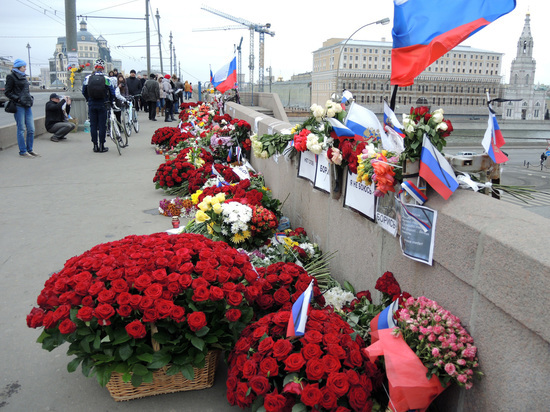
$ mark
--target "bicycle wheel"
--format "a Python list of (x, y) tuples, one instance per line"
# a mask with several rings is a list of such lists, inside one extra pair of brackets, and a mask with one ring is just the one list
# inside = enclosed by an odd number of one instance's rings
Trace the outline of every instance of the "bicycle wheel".
[(132, 129), (130, 121), (130, 116), (127, 110), (123, 110), (121, 119), (122, 121), (122, 128), (126, 137), (126, 141), (127, 143), (127, 138), (130, 137), (131, 133), (132, 133)]
[(115, 123), (116, 128), (118, 129), (119, 137), (118, 139), (120, 148), (124, 148), (124, 147), (128, 146), (128, 136), (125, 131), (125, 125), (117, 120)]
[(136, 133), (139, 133), (139, 123), (137, 113), (138, 112), (134, 109), (132, 109), (132, 119), (133, 127)]
[(111, 139), (114, 143), (119, 153), (119, 155), (121, 155), (120, 144), (120, 131), (116, 119), (110, 121), (110, 137)]

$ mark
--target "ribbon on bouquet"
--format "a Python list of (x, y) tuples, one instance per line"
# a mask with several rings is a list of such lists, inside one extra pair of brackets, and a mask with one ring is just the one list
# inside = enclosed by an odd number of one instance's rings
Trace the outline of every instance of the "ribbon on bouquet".
[(284, 149), (282, 154), (286, 157), (290, 155), (291, 152), (294, 147), (294, 141), (293, 139), (289, 141), (286, 148)]
[(216, 169), (213, 164), (212, 169), (212, 174), (216, 176), (218, 180), (217, 188), (218, 187), (229, 185), (230, 184), (226, 182), (223, 177)]
[(492, 183), (490, 182), (483, 183), (475, 181), (471, 178), (469, 174), (464, 172), (460, 172), (456, 177), (459, 183), (459, 187), (466, 189), (470, 188), (476, 192), (484, 188), (492, 188)]
[(397, 198), (401, 205), (402, 209), (406, 214), (412, 218), (414, 222), (418, 224), (421, 229), (425, 232), (429, 232), (427, 231), (430, 230), (432, 226), (428, 223), (415, 216), (413, 213), (408, 210), (405, 204), (402, 200), (402, 194), (404, 191), (402, 188), (398, 193), (398, 194)]

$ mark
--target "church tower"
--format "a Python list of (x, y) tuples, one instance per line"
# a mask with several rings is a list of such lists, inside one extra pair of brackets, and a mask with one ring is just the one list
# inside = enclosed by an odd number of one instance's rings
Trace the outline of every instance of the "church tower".
[(510, 82), (505, 91), (504, 98), (511, 99), (521, 99), (521, 101), (507, 102), (503, 104), (503, 119), (532, 120), (543, 120), (545, 104), (544, 92), (536, 90), (535, 81), (536, 62), (533, 56), (534, 41), (531, 33), (530, 20), (530, 13), (526, 13), (524, 27), (517, 43), (516, 56), (511, 64), (510, 75)]

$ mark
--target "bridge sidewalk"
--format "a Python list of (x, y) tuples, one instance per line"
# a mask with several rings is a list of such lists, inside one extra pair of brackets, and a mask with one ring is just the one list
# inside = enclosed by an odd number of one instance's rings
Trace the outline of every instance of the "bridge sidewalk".
[(87, 250), (97, 244), (119, 239), (132, 234), (150, 234), (171, 228), (169, 219), (157, 213), (159, 201), (165, 197), (163, 192), (155, 190), (152, 181), (155, 171), (164, 158), (156, 154), (150, 142), (153, 132), (159, 127), (176, 126), (176, 122), (166, 123), (161, 119), (151, 123), (144, 112), (139, 112), (141, 131), (129, 138), (129, 145), (119, 156), (111, 141), (107, 141), (109, 153), (93, 153), (89, 134), (82, 132), (70, 133), (66, 142), (52, 143), (47, 133), (35, 139), (35, 151), (43, 156), (35, 159), (19, 158), (17, 145), (0, 152), (0, 228), (0, 308), (2, 315), (0, 344), (2, 348), (0, 359), (3, 375), (0, 391), (0, 406), (5, 411), (177, 411), (236, 411), (241, 409), (228, 405), (225, 396), (226, 367), (220, 362), (214, 387), (205, 390), (185, 392), (115, 403), (106, 389), (99, 386), (94, 378), (86, 378), (79, 371), (69, 374), (65, 368), (70, 359), (66, 354), (67, 344), (51, 352), (44, 351), (36, 341), (41, 331), (27, 328), (26, 317), (49, 276), (62, 268), (66, 260)]

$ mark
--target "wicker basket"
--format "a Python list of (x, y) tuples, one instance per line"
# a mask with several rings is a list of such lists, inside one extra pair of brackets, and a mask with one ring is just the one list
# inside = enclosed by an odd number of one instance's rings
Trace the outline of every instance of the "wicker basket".
[[(124, 382), (121, 373), (113, 372), (109, 381), (106, 386), (115, 401), (126, 401), (139, 398), (156, 395), (185, 391), (206, 389), (213, 386), (218, 359), (220, 354), (220, 350), (213, 350), (208, 352), (205, 361), (205, 365), (202, 369), (194, 368), (194, 380), (187, 380), (181, 373), (175, 375), (167, 376), (166, 372), (170, 365), (168, 365), (158, 370), (153, 373), (153, 382), (149, 383), (143, 383), (137, 387), (134, 387), (131, 382)], [(158, 351), (158, 343), (153, 340), (153, 348)]]

